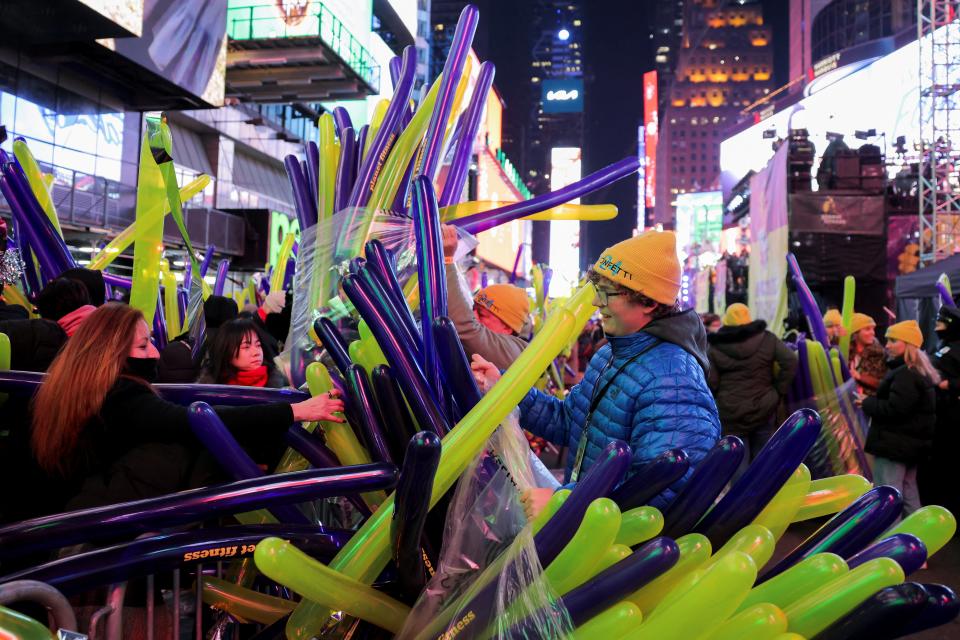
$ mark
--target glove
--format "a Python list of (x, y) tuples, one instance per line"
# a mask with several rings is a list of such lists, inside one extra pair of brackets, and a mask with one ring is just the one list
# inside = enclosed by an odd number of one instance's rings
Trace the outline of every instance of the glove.
[(273, 291), (267, 295), (262, 307), (267, 314), (276, 313), (280, 313), (284, 308), (286, 303), (285, 292), (281, 290)]

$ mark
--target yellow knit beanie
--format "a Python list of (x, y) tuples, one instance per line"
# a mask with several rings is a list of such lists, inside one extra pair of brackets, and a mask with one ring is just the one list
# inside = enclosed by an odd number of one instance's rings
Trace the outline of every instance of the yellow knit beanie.
[(507, 284), (492, 284), (478, 291), (474, 299), (475, 304), (482, 306), (487, 309), (511, 328), (514, 332), (519, 333), (522, 329), (529, 313), (529, 299), (525, 291), (515, 286)]
[(723, 326), (738, 326), (747, 324), (752, 321), (750, 312), (747, 306), (741, 303), (734, 303), (728, 307), (723, 317), (722, 322)]
[(895, 339), (912, 345), (918, 348), (922, 348), (923, 338), (922, 332), (918, 324), (915, 320), (907, 320), (891, 325), (886, 332), (887, 339)]
[(869, 316), (862, 313), (854, 313), (851, 322), (851, 334), (855, 333), (861, 330), (872, 326), (875, 327), (877, 323)]
[(594, 266), (595, 272), (619, 285), (640, 293), (655, 301), (665, 304), (672, 304), (676, 301), (681, 285), (681, 266), (677, 255), (675, 233), (668, 231), (663, 232), (649, 231), (623, 241), (605, 250)]
[(840, 326), (842, 325), (842, 317), (840, 312), (836, 309), (831, 309), (823, 316), (823, 320), (825, 327)]

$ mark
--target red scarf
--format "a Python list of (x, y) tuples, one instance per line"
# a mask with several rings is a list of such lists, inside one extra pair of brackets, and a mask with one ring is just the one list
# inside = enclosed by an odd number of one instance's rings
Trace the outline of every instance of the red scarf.
[(246, 371), (238, 371), (237, 375), (226, 382), (231, 385), (265, 387), (268, 380), (267, 365), (262, 365), (254, 369)]

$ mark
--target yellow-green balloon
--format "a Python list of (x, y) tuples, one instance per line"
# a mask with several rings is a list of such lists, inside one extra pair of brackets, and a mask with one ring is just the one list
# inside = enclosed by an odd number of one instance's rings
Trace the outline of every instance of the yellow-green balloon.
[(687, 576), (705, 564), (710, 558), (712, 549), (709, 540), (701, 534), (688, 534), (676, 539), (679, 551), (679, 558), (677, 562), (672, 568), (626, 598), (638, 606), (645, 616), (649, 615), (666, 596)]
[(559, 509), (565, 503), (571, 492), (569, 489), (562, 489), (555, 492), (551, 497), (547, 504), (535, 518), (532, 523), (532, 531), (534, 535), (540, 530)]
[(807, 494), (794, 517), (793, 522), (798, 522), (838, 513), (862, 495), (872, 488), (872, 484), (862, 476), (851, 474), (813, 480)]
[(771, 558), (775, 549), (776, 541), (768, 528), (757, 524), (751, 524), (741, 529), (720, 549), (714, 555), (702, 569), (707, 569), (718, 561), (725, 555), (735, 551), (739, 551), (750, 555), (758, 569), (762, 568)]
[(813, 637), (875, 593), (883, 588), (897, 584), (904, 580), (904, 573), (899, 564), (890, 558), (877, 558), (857, 567), (824, 585), (793, 603), (784, 609), (788, 619), (789, 630), (807, 637)]
[(714, 632), (707, 636), (707, 640), (770, 640), (787, 631), (787, 618), (783, 611), (777, 606), (767, 603), (762, 603), (751, 607), (733, 616), (718, 627)]
[(54, 637), (44, 625), (30, 617), (13, 610), (0, 606), (0, 638), (10, 638), (14, 640), (52, 640)]
[(656, 536), (662, 531), (664, 524), (663, 516), (657, 508), (649, 506), (642, 506), (628, 511), (622, 515), (621, 526), (616, 538), (617, 543), (632, 547), (651, 539)]
[(791, 632), (787, 632), (777, 636), (772, 640), (807, 640), (805, 637), (799, 634)]
[(618, 505), (608, 498), (600, 498), (593, 501), (588, 507), (577, 531), (564, 548), (543, 572), (556, 593), (562, 595), (587, 581), (596, 565), (614, 542), (621, 524), (621, 514)]
[(808, 557), (782, 573), (753, 588), (740, 606), (741, 611), (760, 603), (772, 603), (782, 609), (827, 583), (847, 573), (848, 567), (844, 559), (834, 553), (820, 553)]
[(597, 563), (591, 572), (591, 578), (616, 564), (621, 561), (632, 555), (632, 550), (627, 546), (620, 544), (613, 544), (604, 554)]
[(288, 542), (277, 538), (266, 538), (257, 544), (254, 557), (258, 569), (269, 578), (292, 589), (306, 598), (329, 608), (342, 611), (352, 616), (365, 620), (394, 633), (399, 633), (411, 608), (379, 591), (337, 572), (300, 551)]
[(656, 616), (648, 618), (640, 627), (624, 636), (629, 640), (698, 640), (706, 636), (733, 613), (748, 592), (756, 577), (757, 569), (751, 557), (742, 552), (734, 551), (724, 556), (678, 599), (662, 610), (658, 608)]
[(883, 534), (883, 538), (899, 533), (906, 533), (914, 535), (922, 540), (927, 548), (928, 558), (941, 549), (955, 534), (957, 527), (956, 519), (950, 511), (940, 506), (932, 505), (923, 507), (910, 515), (895, 526)]
[(203, 599), (204, 603), (216, 609), (225, 611), (242, 620), (262, 624), (271, 624), (291, 612), (295, 607), (295, 603), (289, 600), (263, 594), (237, 585), (228, 581), (210, 576), (203, 576)]
[(642, 615), (638, 607), (631, 602), (623, 601), (599, 614), (575, 629), (573, 636), (574, 640), (611, 640), (622, 637), (631, 630), (638, 627), (642, 620)]
[(776, 540), (780, 539), (794, 518), (809, 490), (811, 474), (806, 465), (801, 464), (790, 478), (761, 512), (754, 520), (753, 524), (761, 525), (770, 530)]

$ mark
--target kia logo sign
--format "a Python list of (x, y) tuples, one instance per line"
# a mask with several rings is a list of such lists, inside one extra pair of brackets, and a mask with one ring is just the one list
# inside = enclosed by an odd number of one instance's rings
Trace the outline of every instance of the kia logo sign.
[(561, 89), (556, 91), (552, 90), (546, 93), (546, 99), (549, 101), (562, 101), (575, 100), (579, 98), (579, 91), (575, 89), (568, 90)]
[(584, 90), (582, 78), (571, 78), (563, 79), (555, 78), (544, 80), (541, 84), (541, 100), (544, 113), (577, 113), (583, 111)]

